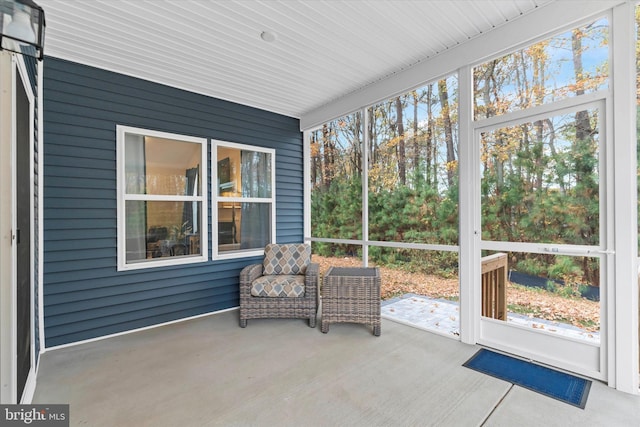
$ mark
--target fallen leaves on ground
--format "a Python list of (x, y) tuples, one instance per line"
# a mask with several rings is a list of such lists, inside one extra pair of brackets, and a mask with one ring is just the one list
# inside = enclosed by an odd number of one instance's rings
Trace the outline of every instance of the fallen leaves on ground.
[[(592, 331), (598, 331), (600, 322), (600, 306), (598, 302), (580, 298), (567, 298), (541, 289), (529, 288), (509, 282), (507, 286), (507, 296), (508, 306), (516, 306), (520, 308), (519, 312), (526, 312), (531, 317), (540, 318), (552, 321), (560, 321)], [(420, 273), (413, 273), (386, 267), (379, 267), (381, 276), (381, 296), (383, 300), (409, 293), (427, 296), (431, 298), (458, 299), (459, 295), (459, 284), (457, 278), (446, 278)], [(324, 257), (313, 254), (312, 261), (319, 264), (320, 274), (324, 275), (331, 266), (340, 267), (362, 267), (361, 259), (350, 257)]]

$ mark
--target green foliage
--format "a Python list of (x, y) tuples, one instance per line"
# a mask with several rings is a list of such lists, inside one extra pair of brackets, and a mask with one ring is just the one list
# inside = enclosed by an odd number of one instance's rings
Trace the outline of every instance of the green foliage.
[(558, 290), (559, 286), (560, 285), (555, 282), (551, 280), (547, 280), (545, 287), (546, 290), (550, 292), (556, 293)]
[[(457, 185), (440, 196), (434, 189), (424, 186), (419, 189), (412, 189), (406, 186), (401, 186), (391, 191), (369, 192), (369, 239), (381, 241), (457, 244), (458, 240)], [(360, 177), (335, 177), (328, 189), (317, 188), (312, 192), (311, 211), (314, 237), (349, 239), (361, 239), (361, 202)], [(435, 273), (448, 277), (457, 272), (458, 262), (456, 253), (425, 251), (413, 251), (375, 247), (369, 247), (369, 259), (376, 263), (405, 269), (416, 272)], [(314, 242), (313, 252), (325, 256), (361, 255), (360, 246), (319, 242)]]
[[(376, 104), (364, 113), (355, 113), (326, 124), (311, 136), (312, 237), (362, 240), (362, 172), (368, 170), (368, 239), (372, 241), (455, 245), (459, 244), (457, 83), (454, 76)], [(480, 138), (482, 239), (495, 241), (600, 246), (600, 172), (599, 133), (602, 111), (595, 107), (577, 111), (559, 111), (550, 116), (523, 123), (508, 122), (504, 127), (482, 133)], [(599, 90), (607, 84), (606, 22), (599, 21), (532, 45), (519, 52), (474, 67), (474, 117), (481, 118), (555, 102), (560, 99)], [(550, 254), (523, 253), (510, 253), (509, 266), (522, 272), (550, 279), (548, 287), (568, 295), (576, 293), (584, 284), (599, 286), (599, 262), (597, 257), (557, 257)], [(369, 258), (377, 263), (409, 270), (447, 275), (458, 270), (457, 253), (370, 247)], [(359, 246), (323, 243), (317, 245), (317, 254), (328, 255), (359, 253)], [(564, 86), (556, 87), (560, 62), (576, 68)], [(574, 33), (582, 35), (579, 46), (574, 43)], [(578, 61), (587, 51), (591, 61)], [(567, 285), (561, 286), (552, 280), (561, 280)], [(366, 148), (368, 165), (362, 155)]]
[[(317, 237), (348, 239), (356, 240), (362, 238), (362, 212), (360, 178), (355, 176), (351, 180), (339, 179), (334, 179), (327, 190), (318, 189), (313, 192), (311, 202), (312, 223), (313, 227), (312, 234)], [(323, 252), (317, 252), (321, 255), (335, 254), (337, 250), (330, 245), (324, 245), (318, 248)], [(350, 253), (354, 251), (348, 248), (342, 248), (338, 252)]]
[(581, 297), (580, 290), (571, 286), (559, 284), (550, 280), (546, 284), (546, 290), (550, 292), (554, 293), (565, 298), (572, 298)]
[(518, 271), (537, 276), (543, 274), (545, 269), (543, 265), (538, 261), (540, 260), (530, 257), (524, 257), (516, 261), (515, 265), (511, 267)]
[(576, 259), (572, 257), (562, 256), (558, 256), (555, 263), (549, 267), (548, 272), (549, 277), (563, 280), (570, 283), (572, 278), (581, 275), (581, 267), (577, 264)]

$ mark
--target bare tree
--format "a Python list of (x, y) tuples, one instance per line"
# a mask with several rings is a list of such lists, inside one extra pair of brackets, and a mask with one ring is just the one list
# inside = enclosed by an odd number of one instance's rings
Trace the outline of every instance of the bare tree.
[(420, 97), (417, 91), (411, 91), (412, 99), (413, 112), (412, 135), (412, 144), (413, 148), (412, 159), (413, 174), (411, 175), (419, 182), (414, 183), (417, 187), (420, 181), (421, 183), (420, 158), (420, 151), (418, 135), (418, 106), (420, 101)]
[[(572, 55), (576, 84), (576, 88), (575, 92), (577, 96), (583, 95), (585, 92), (584, 87), (585, 79), (582, 61), (582, 39), (585, 33), (578, 28), (572, 32)], [(585, 142), (592, 141), (594, 131), (591, 126), (589, 112), (585, 110), (577, 111), (575, 116), (576, 130), (576, 144), (584, 144)], [(576, 181), (581, 182), (586, 176), (591, 174), (593, 171), (589, 164), (585, 164), (585, 162), (579, 162), (577, 158), (576, 171)]]
[(403, 104), (400, 96), (395, 99), (396, 115), (396, 127), (398, 142), (397, 146), (398, 170), (399, 180), (401, 185), (406, 185), (406, 158), (405, 145), (404, 132)]
[(433, 123), (434, 121), (432, 104), (433, 90), (433, 86), (431, 83), (427, 88), (427, 119), (426, 142), (426, 157), (425, 161), (426, 165), (426, 179), (427, 185), (432, 185), (436, 186), (435, 173), (435, 168), (432, 162), (436, 158), (435, 153), (433, 139)]
[(323, 147), (323, 176), (325, 189), (329, 187), (333, 179), (335, 168), (335, 154), (333, 137), (334, 133), (328, 124), (324, 124), (322, 129)]
[(450, 113), (449, 98), (446, 80), (445, 79), (438, 81), (438, 87), (439, 95), (442, 111), (447, 157), (447, 176), (448, 184), (450, 187), (454, 185), (455, 181), (455, 170), (451, 167), (455, 161), (455, 153), (451, 118)]

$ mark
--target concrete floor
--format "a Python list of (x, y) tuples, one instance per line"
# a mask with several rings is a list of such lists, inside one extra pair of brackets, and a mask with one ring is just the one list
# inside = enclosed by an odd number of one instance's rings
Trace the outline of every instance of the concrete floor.
[(69, 403), (71, 426), (460, 426), (640, 426), (640, 397), (618, 392), (598, 382), (593, 383), (585, 410), (563, 403), (461, 366), (479, 347), (462, 344), (456, 340), (383, 319), (381, 337), (374, 337), (366, 326), (354, 324), (332, 324), (328, 334), (322, 334), (319, 327), (311, 330), (303, 320), (251, 320), (245, 330), (238, 327), (238, 313), (234, 310), (175, 324), (47, 352), (41, 357), (34, 403)]

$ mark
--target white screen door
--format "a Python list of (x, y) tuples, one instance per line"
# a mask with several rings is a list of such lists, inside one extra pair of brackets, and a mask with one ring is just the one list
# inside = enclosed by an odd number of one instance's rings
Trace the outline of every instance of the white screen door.
[(578, 100), (563, 108), (545, 106), (528, 113), (507, 115), (475, 130), (480, 178), (476, 187), (481, 229), (480, 255), (481, 277), (476, 279), (481, 308), (478, 343), (595, 378), (606, 379), (605, 356), (607, 266), (613, 254), (608, 249), (607, 197), (607, 154), (604, 128), (605, 102), (601, 100), (581, 104)]

